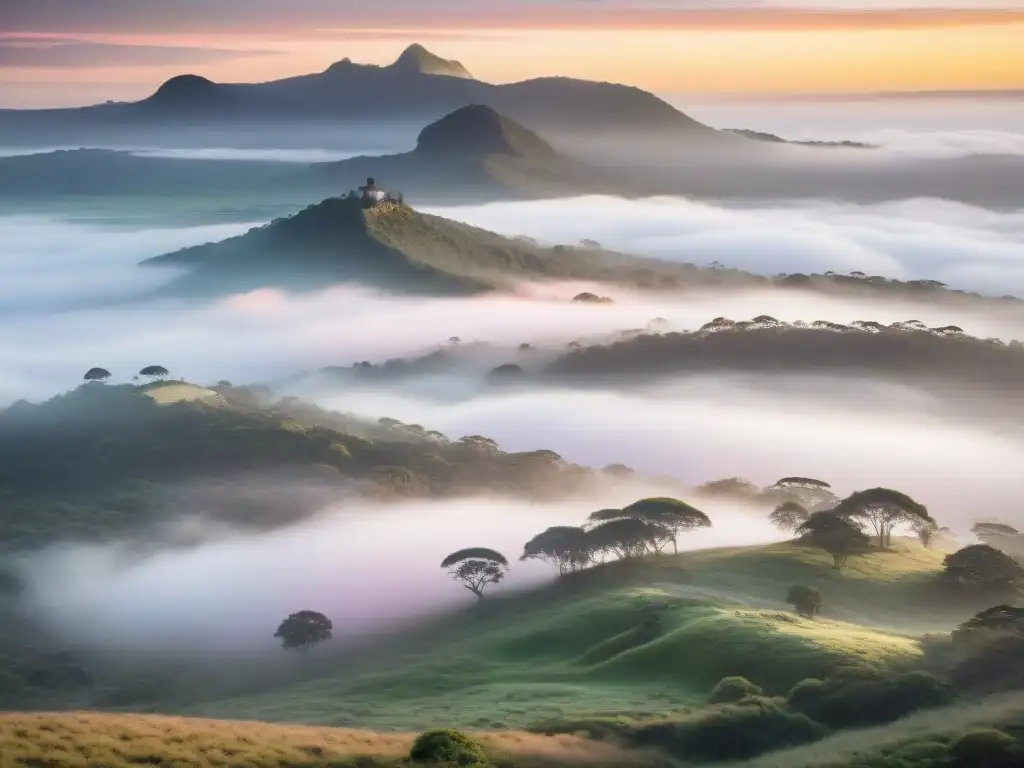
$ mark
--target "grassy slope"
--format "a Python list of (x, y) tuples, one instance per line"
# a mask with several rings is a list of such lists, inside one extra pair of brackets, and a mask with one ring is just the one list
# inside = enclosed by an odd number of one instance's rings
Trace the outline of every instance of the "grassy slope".
[[(807, 676), (823, 675), (836, 665), (897, 666), (921, 653), (913, 637), (826, 618), (810, 622), (774, 605), (791, 583), (826, 577), (825, 598), (835, 614), (858, 613), (892, 622), (896, 611), (906, 609), (922, 576), (935, 571), (941, 556), (904, 544), (895, 552), (869, 556), (838, 579), (832, 578), (825, 560), (811, 551), (785, 544), (766, 547), (709, 550), (665, 558), (628, 575), (583, 574), (590, 583), (558, 586), (492, 603), (487, 612), (457, 614), (448, 631), (426, 639), (415, 653), (393, 656), (380, 666), (356, 664), (346, 670), (276, 692), (187, 706), (185, 714), (368, 727), (410, 729), (447, 725), (472, 728), (526, 727), (543, 720), (608, 715), (649, 715), (674, 712), (701, 701), (719, 678), (740, 673), (779, 694)], [(653, 632), (642, 626), (649, 614), (658, 613), (660, 628)]]
[[(50, 768), (125, 768), (143, 765), (184, 766), (245, 766), (252, 768), (321, 768), (333, 766), (401, 765), (413, 738), (412, 734), (387, 734), (336, 729), (150, 716), (83, 713), (49, 714), (0, 714), (0, 768), (19, 766), (46, 766)], [(629, 753), (616, 747), (570, 736), (548, 737), (512, 732), (487, 733), (481, 739), (488, 753), (499, 765), (536, 766), (585, 764), (592, 766), (625, 766), (637, 763), (643, 753)], [(370, 755), (376, 760), (358, 759)]]
[(213, 390), (185, 382), (158, 382), (151, 385), (145, 385), (140, 389), (160, 405), (167, 405), (182, 402), (204, 401), (208, 404), (223, 404), (223, 399)]

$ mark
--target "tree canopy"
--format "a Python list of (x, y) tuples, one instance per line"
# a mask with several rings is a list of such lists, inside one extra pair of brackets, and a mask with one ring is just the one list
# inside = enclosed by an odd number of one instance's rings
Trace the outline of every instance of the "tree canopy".
[(977, 544), (963, 548), (945, 557), (942, 578), (946, 583), (959, 587), (982, 591), (990, 591), (998, 593), (1014, 593), (1024, 586), (1024, 568), (1007, 554), (987, 544)]
[(98, 367), (95, 367), (88, 370), (83, 377), (85, 381), (106, 381), (111, 377), (111, 373), (106, 369)]
[(802, 543), (819, 548), (833, 556), (833, 569), (842, 570), (850, 556), (867, 552), (870, 548), (870, 540), (857, 526), (838, 514), (828, 511), (822, 511), (813, 514), (796, 529)]
[(279, 626), (273, 637), (281, 638), (283, 648), (300, 648), (314, 645), (332, 637), (333, 624), (324, 614), (310, 610), (302, 610), (288, 616)]
[(769, 520), (779, 529), (786, 532), (794, 532), (805, 521), (809, 518), (810, 513), (801, 503), (791, 500), (778, 505), (769, 515)]
[(492, 549), (480, 547), (457, 550), (449, 555), (441, 562), (441, 567), (449, 569), (449, 574), (479, 599), (483, 598), (485, 589), (490, 585), (500, 583), (508, 570), (508, 562), (504, 555)]
[(567, 526), (553, 526), (535, 536), (524, 545), (524, 551), (521, 560), (536, 559), (549, 562), (556, 566), (561, 574), (585, 567), (592, 559), (587, 540), (587, 532), (583, 527)]
[(151, 378), (162, 378), (169, 375), (169, 371), (165, 367), (157, 365), (151, 365), (153, 366), (148, 366), (139, 371), (139, 375)]
[[(711, 522), (706, 514), (681, 500), (667, 497), (644, 498), (619, 510), (607, 509), (592, 513), (589, 519), (593, 522), (609, 522), (618, 519), (631, 519), (641, 521), (651, 526), (647, 529), (649, 534), (657, 534), (662, 530), (667, 532), (665, 539), (652, 539), (652, 545), (655, 552), (659, 552), (668, 541), (672, 541), (674, 550), (678, 552), (677, 537), (681, 532), (702, 527), (711, 527)], [(620, 526), (618, 530), (624, 531), (628, 529)]]
[(912, 525), (917, 522), (931, 519), (926, 507), (905, 494), (888, 488), (874, 488), (855, 492), (841, 501), (834, 509), (836, 514), (849, 520), (861, 522), (871, 527), (877, 538), (878, 549), (884, 549), (891, 545), (891, 535), (894, 528), (901, 524)]

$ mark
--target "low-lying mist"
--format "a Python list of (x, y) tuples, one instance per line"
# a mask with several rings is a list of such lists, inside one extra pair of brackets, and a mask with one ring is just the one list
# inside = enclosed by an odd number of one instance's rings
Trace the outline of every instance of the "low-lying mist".
[(774, 204), (759, 201), (741, 205), (723, 205), (671, 197), (626, 200), (611, 197), (592, 196), (571, 199), (430, 208), (431, 212), (510, 236), (525, 235), (549, 242), (574, 243), (588, 237), (616, 250), (701, 265), (722, 264), (762, 274), (782, 272), (860, 272), (900, 279), (934, 279), (962, 289), (994, 294), (1024, 294), (1024, 259), (1020, 256), (1024, 235), (1024, 210), (1003, 213), (941, 200), (915, 199), (876, 205), (857, 205), (819, 200)]
[[(236, 654), (275, 648), (273, 634), (282, 618), (301, 609), (319, 610), (333, 620), (336, 638), (349, 638), (476, 600), (439, 565), (448, 553), (464, 547), (485, 546), (503, 551), (512, 566), (506, 582), (493, 589), (495, 593), (538, 584), (555, 577), (551, 567), (536, 561), (518, 562), (524, 543), (550, 525), (579, 525), (597, 508), (636, 500), (621, 493), (596, 499), (541, 505), (487, 498), (440, 502), (407, 502), (378, 507), (365, 502), (329, 506), (312, 520), (272, 533), (250, 534), (213, 528), (205, 542), (191, 548), (169, 548), (139, 560), (119, 545), (59, 548), (34, 556), (25, 568), (29, 589), (26, 599), (34, 614), (65, 638), (93, 649), (190, 654), (200, 650)], [(781, 538), (767, 521), (747, 510), (721, 503), (707, 507), (715, 527), (686, 535), (679, 543), (682, 549), (761, 543)]]
[(412, 387), (390, 390), (377, 386), (320, 397), (322, 405), (370, 413), (384, 413), (407, 423), (423, 423), (454, 436), (470, 433), (489, 435), (510, 451), (552, 449), (571, 462), (600, 467), (618, 461), (650, 475), (670, 475), (692, 486), (715, 478), (743, 476), (764, 487), (785, 476), (806, 476), (827, 479), (841, 496), (865, 487), (895, 487), (922, 501), (941, 523), (965, 534), (974, 520), (991, 516), (1024, 523), (1015, 468), (1024, 460), (1024, 437), (996, 433), (985, 425), (972, 425), (937, 412), (934, 401), (922, 391), (848, 377), (802, 376), (731, 376), (724, 372), (665, 383), (613, 389), (545, 388), (482, 393), (461, 401), (446, 400)]

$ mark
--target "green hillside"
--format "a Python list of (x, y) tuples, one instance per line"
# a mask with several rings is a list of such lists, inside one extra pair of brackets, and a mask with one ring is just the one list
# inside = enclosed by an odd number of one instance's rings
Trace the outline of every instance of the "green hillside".
[(543, 247), (526, 240), (516, 240), (436, 216), (422, 214), (403, 204), (391, 202), (368, 206), (358, 199), (330, 198), (299, 213), (222, 242), (192, 247), (144, 261), (145, 266), (167, 265), (190, 268), (187, 274), (171, 283), (166, 292), (198, 295), (276, 286), (298, 289), (314, 289), (349, 280), (402, 292), (445, 294), (464, 294), (512, 286), (516, 281), (533, 279), (590, 280), (653, 287), (678, 285), (700, 273), (697, 268), (583, 248)]
[[(789, 544), (760, 547), (708, 550), (662, 557), (641, 566), (615, 564), (571, 575), (541, 590), (496, 600), (475, 610), (449, 616), (415, 631), (395, 648), (375, 647), (362, 662), (347, 664), (310, 681), (256, 695), (191, 704), (180, 711), (192, 715), (378, 728), (416, 729), (446, 725), (478, 729), (531, 727), (541, 722), (601, 717), (650, 717), (675, 713), (701, 705), (720, 678), (743, 675), (773, 694), (784, 694), (798, 681), (850, 666), (870, 671), (899, 670), (920, 661), (921, 651), (915, 636), (831, 618), (848, 612), (890, 623), (922, 596), (905, 583), (938, 572), (942, 556), (906, 543), (895, 551), (865, 556), (845, 573), (831, 576), (830, 564), (820, 554)], [(821, 588), (829, 615), (815, 620), (798, 618), (782, 601), (789, 586), (803, 579), (811, 583), (834, 582)], [(944, 617), (945, 631), (964, 618), (962, 610)]]

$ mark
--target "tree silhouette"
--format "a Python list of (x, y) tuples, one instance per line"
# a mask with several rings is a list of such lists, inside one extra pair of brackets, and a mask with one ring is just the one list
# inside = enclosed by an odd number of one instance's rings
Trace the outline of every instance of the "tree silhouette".
[(945, 557), (942, 577), (945, 582), (954, 586), (981, 591), (988, 591), (1000, 593), (1013, 593), (1024, 586), (1024, 568), (1007, 554), (986, 544), (977, 544), (963, 548)]
[(165, 368), (157, 365), (158, 366), (148, 366), (142, 369), (139, 373), (139, 375), (155, 380), (164, 378), (169, 375), (169, 371)]
[(310, 647), (318, 643), (331, 638), (333, 626), (331, 620), (321, 613), (309, 610), (304, 610), (292, 614), (282, 621), (274, 635), (282, 640), (282, 647), (288, 649)]
[(845, 518), (829, 511), (815, 513), (796, 529), (802, 543), (822, 549), (833, 557), (833, 569), (841, 571), (850, 556), (864, 553), (870, 550), (870, 539), (854, 524)]
[(804, 522), (810, 517), (809, 511), (801, 504), (793, 500), (789, 500), (777, 506), (769, 515), (769, 519), (776, 527), (785, 532), (794, 532)]
[(508, 569), (508, 561), (500, 552), (486, 548), (467, 548), (451, 553), (442, 562), (440, 567), (449, 569), (449, 574), (480, 599), (484, 597), (484, 591), (488, 585), (501, 583)]
[(525, 544), (521, 560), (536, 559), (549, 562), (556, 566), (561, 574), (584, 568), (591, 560), (591, 554), (587, 546), (587, 531), (581, 527), (567, 526), (553, 526), (535, 536)]
[(621, 559), (632, 559), (641, 557), (649, 551), (655, 552), (672, 538), (673, 533), (665, 527), (640, 518), (621, 516), (622, 510), (609, 509), (593, 513), (590, 517), (591, 521), (606, 520), (588, 529), (586, 539), (588, 550), (593, 554), (610, 553)]
[(927, 549), (934, 538), (939, 532), (939, 525), (932, 519), (917, 519), (912, 521), (911, 525), (923, 546)]
[(794, 476), (781, 478), (765, 490), (768, 494), (796, 500), (810, 512), (833, 508), (839, 501), (838, 497), (830, 490), (831, 486), (827, 482), (813, 478)]
[(975, 524), (971, 530), (980, 541), (1004, 552), (1014, 558), (1020, 560), (1024, 560), (1024, 535), (1011, 526), (993, 521), (983, 521)]
[(835, 513), (850, 520), (867, 523), (872, 528), (877, 538), (878, 549), (884, 549), (891, 545), (891, 532), (897, 525), (906, 524), (910, 525), (931, 519), (926, 507), (901, 492), (886, 488), (874, 488), (855, 492), (841, 501), (834, 509)]
[[(644, 498), (619, 510), (603, 510), (594, 513), (588, 518), (592, 521), (606, 521), (618, 518), (630, 518), (642, 521), (669, 532), (668, 538), (673, 544), (674, 551), (678, 553), (677, 537), (682, 531), (711, 526), (711, 521), (705, 513), (680, 500), (668, 497)], [(655, 552), (660, 552), (664, 544), (655, 541)]]
[(786, 598), (786, 602), (793, 605), (798, 615), (808, 618), (813, 618), (820, 610), (822, 601), (819, 591), (813, 588), (803, 585), (795, 585), (790, 588)]
[(111, 373), (105, 369), (99, 367), (95, 367), (88, 370), (83, 377), (85, 381), (94, 381), (105, 382), (111, 377)]

